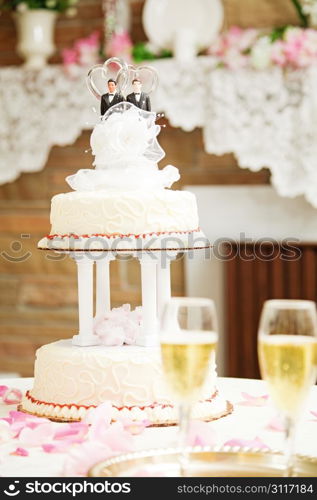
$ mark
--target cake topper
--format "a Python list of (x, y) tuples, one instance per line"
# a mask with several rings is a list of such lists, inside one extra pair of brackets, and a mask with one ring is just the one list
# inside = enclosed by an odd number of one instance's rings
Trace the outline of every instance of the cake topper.
[(149, 95), (144, 92), (142, 92), (142, 81), (136, 78), (132, 81), (133, 92), (127, 95), (127, 101), (133, 104), (142, 110), (151, 111), (151, 104), (150, 100)]
[(112, 79), (109, 79), (107, 83), (108, 88), (108, 92), (102, 95), (101, 98), (101, 102), (100, 111), (101, 115), (103, 115), (107, 112), (110, 107), (124, 101), (124, 97), (121, 93), (117, 91), (117, 84), (116, 80)]
[[(136, 67), (132, 65), (128, 65), (128, 76), (126, 85), (123, 90), (125, 91), (130, 90), (126, 98), (127, 101), (130, 102), (140, 109), (147, 111), (151, 111), (151, 104), (149, 95), (156, 90), (158, 83), (158, 75), (156, 69), (151, 66), (140, 66)], [(120, 77), (123, 70), (118, 72), (118, 77)], [(146, 91), (142, 90), (146, 86)]]
[(157, 164), (165, 155), (164, 151), (159, 144), (157, 138), (161, 127), (156, 124), (156, 114), (139, 108), (132, 103), (125, 101), (110, 107), (100, 121), (95, 126), (91, 136), (90, 142), (92, 153), (95, 158), (93, 165), (96, 169), (81, 169), (77, 173), (66, 178), (67, 182), (73, 190), (80, 191), (119, 190), (123, 189), (127, 191), (143, 189), (144, 190), (157, 190), (168, 188), (180, 178), (178, 169), (171, 165), (167, 165), (163, 169), (159, 169)]
[[(122, 59), (116, 57), (112, 57), (107, 60), (102, 64), (94, 65), (89, 71), (86, 78), (86, 83), (89, 90), (98, 100), (102, 100), (102, 96), (104, 95), (104, 92), (99, 90), (96, 81), (97, 76), (99, 73), (99, 80), (105, 81), (109, 84), (109, 80), (114, 80), (116, 83), (116, 90), (120, 95), (123, 88), (126, 88), (128, 81), (129, 72), (127, 63)], [(111, 69), (111, 66), (117, 66), (118, 68), (116, 72)], [(113, 74), (116, 73), (116, 76)], [(104, 91), (104, 84), (103, 89)]]

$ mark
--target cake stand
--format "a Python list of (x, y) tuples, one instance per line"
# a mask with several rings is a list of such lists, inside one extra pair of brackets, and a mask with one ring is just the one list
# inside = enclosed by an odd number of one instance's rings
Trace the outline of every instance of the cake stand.
[[(106, 313), (111, 311), (110, 270), (110, 263), (121, 255), (129, 255), (139, 260), (140, 264), (142, 299), (142, 320), (141, 331), (136, 340), (136, 345), (147, 347), (158, 345), (158, 324), (165, 304), (171, 297), (171, 282), (170, 267), (171, 261), (175, 259), (179, 253), (189, 253), (200, 250), (210, 249), (211, 245), (207, 242), (201, 242), (200, 246), (173, 248), (162, 248), (140, 249), (131, 248), (119, 249), (85, 250), (73, 249), (64, 250), (40, 248), (42, 250), (68, 254), (77, 263), (78, 292), (79, 333), (73, 336), (72, 343), (77, 346), (86, 346), (99, 345), (98, 337), (94, 333), (94, 319), (101, 319)], [(95, 318), (94, 316), (94, 265), (96, 265), (96, 289)]]

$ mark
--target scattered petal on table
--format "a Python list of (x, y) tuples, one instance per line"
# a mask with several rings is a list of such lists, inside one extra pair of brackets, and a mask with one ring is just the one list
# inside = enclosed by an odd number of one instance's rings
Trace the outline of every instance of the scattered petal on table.
[(131, 451), (133, 448), (133, 438), (131, 434), (125, 430), (121, 422), (116, 422), (106, 429), (100, 437), (100, 441), (109, 447), (112, 451), (123, 452)]
[(317, 420), (317, 411), (310, 411), (311, 414), (315, 417), (316, 417)]
[(95, 425), (97, 424), (98, 420), (100, 420), (105, 421), (109, 426), (112, 418), (112, 405), (110, 401), (105, 401), (105, 402), (101, 404), (96, 408), (90, 409), (86, 414), (83, 420), (83, 422), (88, 424)]
[(235, 446), (251, 448), (260, 449), (269, 449), (269, 445), (268, 447), (259, 437), (256, 437), (256, 438), (252, 440), (248, 440), (235, 438), (228, 441), (224, 443), (224, 447), (225, 446), (237, 447)]
[(276, 416), (275, 417), (271, 419), (269, 423), (267, 424), (266, 428), (269, 430), (280, 432), (284, 432), (285, 430), (285, 426), (283, 421), (280, 417)]
[(190, 421), (187, 444), (190, 446), (211, 446), (215, 445), (216, 441), (216, 434), (212, 427), (206, 422), (195, 420)]
[(87, 435), (89, 428), (88, 424), (80, 422), (73, 422), (75, 423), (64, 424), (60, 425), (57, 429), (54, 435), (54, 440), (61, 440), (68, 439), (71, 437), (78, 440), (83, 439)]
[(244, 399), (244, 401), (239, 402), (236, 404), (247, 406), (264, 406), (267, 404), (269, 396), (267, 394), (259, 396), (254, 396), (249, 394), (245, 392), (240, 393)]
[(0, 397), (3, 397), (7, 391), (8, 391), (9, 387), (5, 385), (0, 385)]
[(92, 410), (88, 411), (84, 421), (85, 424), (90, 424), (89, 435), (89, 439), (94, 440), (101, 440), (104, 433), (109, 427), (111, 423), (112, 407), (111, 403), (108, 400)]
[(4, 403), (9, 405), (12, 404), (17, 404), (21, 402), (22, 398), (22, 393), (19, 389), (11, 388), (13, 389), (9, 389), (3, 396), (3, 401)]
[(20, 433), (19, 438), (19, 442), (25, 446), (40, 446), (46, 442), (52, 440), (54, 436), (55, 430), (55, 424), (51, 422), (42, 424), (34, 429), (27, 427), (23, 428)]
[(14, 437), (18, 437), (21, 431), (25, 428), (29, 428), (34, 429), (40, 425), (44, 423), (49, 423), (49, 420), (45, 418), (42, 418), (27, 414), (23, 412), (15, 411), (9, 411), (9, 417), (1, 419), (0, 421), (5, 421), (10, 424), (11, 431), (13, 432)]
[(134, 421), (128, 418), (123, 417), (118, 419), (118, 421), (122, 423), (125, 430), (131, 434), (134, 435), (138, 435), (142, 433), (146, 427), (147, 427), (152, 423), (148, 420), (138, 421)]
[(67, 440), (59, 441), (51, 443), (42, 444), (42, 448), (44, 452), (49, 453), (62, 453), (66, 452), (69, 448), (75, 444), (82, 444), (82, 440), (69, 439)]
[(25, 457), (29, 456), (29, 451), (24, 448), (19, 447), (14, 451), (9, 454), (12, 455), (21, 456)]
[(64, 463), (63, 476), (70, 477), (86, 476), (90, 468), (94, 465), (114, 454), (113, 451), (107, 446), (101, 443), (94, 441), (89, 441), (77, 446), (73, 446), (69, 452)]

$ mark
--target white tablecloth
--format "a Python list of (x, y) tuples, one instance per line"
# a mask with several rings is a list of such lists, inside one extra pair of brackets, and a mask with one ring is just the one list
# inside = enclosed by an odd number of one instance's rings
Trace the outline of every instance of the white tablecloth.
[[(264, 406), (247, 406), (240, 403), (244, 401), (242, 391), (255, 396), (262, 396), (267, 393), (265, 382), (258, 380), (227, 378), (218, 378), (218, 388), (221, 393), (234, 404), (234, 410), (232, 414), (209, 424), (216, 433), (217, 445), (221, 445), (232, 438), (251, 440), (258, 437), (272, 449), (282, 449), (283, 443), (283, 433), (268, 429), (267, 426), (276, 413), (270, 403)], [(29, 448), (29, 457), (10, 455), (19, 445), (15, 439), (0, 446), (0, 476), (9, 477), (46, 477), (50, 476), (59, 477), (63, 475), (64, 453), (45, 453), (38, 447)], [(317, 411), (317, 387), (313, 387), (305, 411), (299, 424), (296, 442), (296, 452), (305, 455), (317, 456), (317, 419), (310, 411)], [(143, 433), (135, 437), (135, 449), (146, 449), (174, 445), (177, 430), (176, 426), (165, 428), (146, 428)], [(19, 388), (24, 391), (32, 387), (33, 378), (24, 378), (20, 379), (1, 379), (0, 383), (7, 386)], [(16, 407), (0, 404), (0, 417), (4, 417)]]

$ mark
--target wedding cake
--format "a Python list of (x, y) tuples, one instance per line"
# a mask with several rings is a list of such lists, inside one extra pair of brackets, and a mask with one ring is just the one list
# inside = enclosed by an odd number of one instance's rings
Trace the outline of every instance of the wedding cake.
[[(109, 252), (126, 252), (134, 255), (146, 251), (162, 255), (163, 251), (178, 251), (206, 247), (208, 242), (199, 227), (198, 213), (195, 196), (189, 192), (170, 189), (173, 183), (179, 179), (178, 169), (170, 165), (160, 170), (156, 164), (165, 154), (156, 140), (160, 129), (156, 122), (156, 113), (143, 111), (131, 103), (124, 102), (112, 106), (95, 127), (91, 136), (91, 149), (95, 158), (94, 169), (81, 170), (66, 179), (73, 191), (53, 196), (51, 208), (51, 233), (39, 242), (39, 249), (70, 252), (76, 256), (89, 253), (94, 256)], [(108, 400), (112, 403), (114, 421), (119, 415), (135, 420), (149, 420), (152, 425), (169, 425), (177, 423), (177, 410), (172, 403), (164, 381), (161, 364), (160, 349), (158, 345), (137, 345), (137, 340), (144, 317), (144, 310), (136, 308), (133, 312), (127, 304), (95, 318), (93, 322), (95, 345), (77, 345), (71, 340), (61, 340), (41, 347), (36, 353), (34, 386), (23, 398), (21, 410), (58, 421), (76, 421), (82, 419), (89, 410)], [(215, 360), (212, 360), (201, 400), (194, 406), (193, 417), (209, 421), (227, 413), (227, 403), (217, 393)]]

